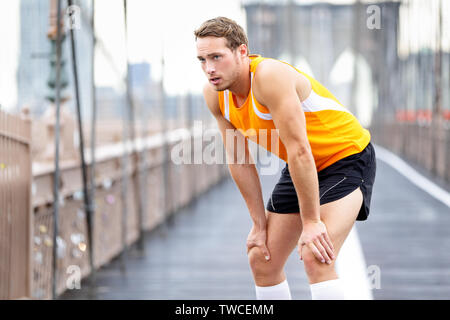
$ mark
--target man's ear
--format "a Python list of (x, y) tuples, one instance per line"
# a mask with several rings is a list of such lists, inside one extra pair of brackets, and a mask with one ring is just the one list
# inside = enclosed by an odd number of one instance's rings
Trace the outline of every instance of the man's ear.
[(248, 49), (246, 45), (245, 44), (241, 44), (238, 48), (240, 56), (248, 56)]

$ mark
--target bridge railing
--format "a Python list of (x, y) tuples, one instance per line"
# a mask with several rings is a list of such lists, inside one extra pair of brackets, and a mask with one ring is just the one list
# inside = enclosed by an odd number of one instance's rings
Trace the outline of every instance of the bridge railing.
[(29, 120), (0, 111), (0, 299), (17, 298), (29, 296), (31, 289), (31, 267), (32, 231), (33, 221), (31, 213), (31, 126)]

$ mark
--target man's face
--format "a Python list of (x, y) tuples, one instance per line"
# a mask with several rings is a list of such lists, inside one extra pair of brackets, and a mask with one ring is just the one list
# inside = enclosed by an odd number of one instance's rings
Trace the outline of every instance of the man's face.
[(210, 84), (214, 87), (216, 91), (222, 91), (228, 89), (237, 80), (242, 62), (239, 53), (239, 48), (233, 51), (226, 46), (226, 38), (209, 37), (197, 38), (197, 56), (201, 64), (203, 71), (207, 77)]

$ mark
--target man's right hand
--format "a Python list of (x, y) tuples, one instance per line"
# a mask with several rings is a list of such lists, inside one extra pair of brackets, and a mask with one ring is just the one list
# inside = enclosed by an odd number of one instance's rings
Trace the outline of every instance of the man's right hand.
[(267, 261), (270, 260), (270, 254), (266, 244), (267, 235), (266, 228), (257, 228), (254, 224), (248, 236), (247, 241), (247, 254), (248, 254), (251, 248), (256, 247), (260, 248), (260, 249), (264, 255)]

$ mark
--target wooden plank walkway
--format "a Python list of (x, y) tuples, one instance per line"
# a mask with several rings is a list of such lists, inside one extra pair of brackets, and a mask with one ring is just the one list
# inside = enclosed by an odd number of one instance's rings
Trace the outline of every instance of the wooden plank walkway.
[[(89, 278), (82, 281), (80, 290), (68, 290), (59, 299), (189, 299), (197, 300), (220, 299), (255, 299), (254, 285), (246, 254), (245, 242), (252, 223), (244, 202), (232, 180), (228, 179), (213, 188), (190, 206), (180, 211), (174, 216), (170, 225), (160, 227), (147, 234), (145, 254), (141, 255), (134, 249), (130, 250), (126, 262), (126, 273), (121, 272), (119, 258), (99, 270), (94, 283)], [(377, 265), (381, 272), (381, 289), (373, 289), (374, 299), (450, 299), (450, 239), (448, 231), (450, 226), (450, 215), (449, 208), (422, 191), (385, 163), (378, 160), (378, 168), (372, 201), (371, 215), (367, 221), (355, 223), (368, 266)], [(293, 299), (310, 299), (309, 287), (302, 263), (294, 249), (285, 268)], [(261, 176), (265, 202), (279, 177), (278, 175)]]

